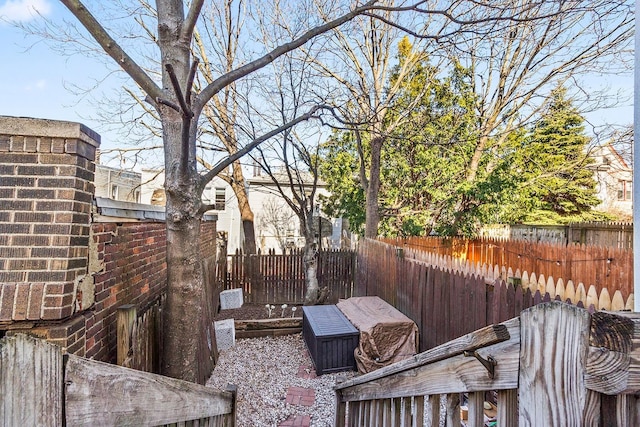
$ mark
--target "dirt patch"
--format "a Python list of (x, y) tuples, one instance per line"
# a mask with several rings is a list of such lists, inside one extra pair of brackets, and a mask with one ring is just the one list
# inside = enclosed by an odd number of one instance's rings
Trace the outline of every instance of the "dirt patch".
[[(218, 313), (213, 320), (223, 320), (232, 318), (238, 320), (250, 320), (269, 319), (268, 312), (265, 305), (257, 304), (243, 304), (242, 308), (221, 310)], [(280, 305), (276, 305), (274, 309), (271, 312), (271, 318), (290, 317), (302, 317), (302, 305), (288, 306), (284, 309), (284, 316), (282, 316), (283, 310)], [(296, 307), (295, 313), (292, 311), (292, 307)]]

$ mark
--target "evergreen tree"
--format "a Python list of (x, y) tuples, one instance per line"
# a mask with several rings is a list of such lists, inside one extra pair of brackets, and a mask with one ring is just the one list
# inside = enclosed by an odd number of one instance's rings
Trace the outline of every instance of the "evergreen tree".
[(589, 139), (584, 133), (584, 119), (566, 96), (566, 88), (558, 87), (552, 92), (548, 106), (541, 117), (525, 137), (515, 139), (512, 145), (513, 173), (519, 177), (521, 181), (512, 197), (511, 204), (501, 219), (512, 222), (547, 223), (563, 223), (593, 218), (592, 208), (599, 203), (596, 193), (596, 184), (591, 166), (595, 161), (586, 154)]

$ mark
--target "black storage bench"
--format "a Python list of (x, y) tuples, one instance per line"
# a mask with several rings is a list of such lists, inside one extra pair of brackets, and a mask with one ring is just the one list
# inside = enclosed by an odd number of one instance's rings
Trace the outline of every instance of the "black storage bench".
[(356, 369), (354, 351), (358, 347), (359, 339), (359, 332), (349, 321), (335, 305), (321, 305), (317, 306), (303, 306), (303, 337), (315, 366), (316, 374), (321, 375), (327, 373)]

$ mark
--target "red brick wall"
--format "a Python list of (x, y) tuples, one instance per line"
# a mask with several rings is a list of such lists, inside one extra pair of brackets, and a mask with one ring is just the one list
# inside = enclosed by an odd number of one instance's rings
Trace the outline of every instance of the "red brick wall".
[(92, 309), (94, 315), (87, 320), (86, 343), (86, 356), (111, 361), (115, 359), (116, 333), (116, 312), (119, 305), (134, 304), (140, 312), (153, 303), (164, 290), (166, 283), (166, 266), (165, 253), (166, 243), (164, 223), (154, 222), (145, 223), (98, 223), (92, 225), (92, 237), (96, 244), (96, 257), (102, 266), (103, 270), (94, 275), (95, 293), (95, 303)]
[[(140, 313), (157, 300), (165, 289), (166, 275), (165, 247), (166, 243), (164, 222), (117, 222), (123, 219), (101, 217), (100, 222), (92, 221), (94, 154), (100, 137), (80, 124), (31, 119), (0, 117), (0, 336), (9, 331), (21, 331), (42, 337), (63, 347), (70, 353), (109, 362), (116, 361), (116, 315), (119, 305), (134, 304)], [(209, 286), (213, 286), (216, 248), (216, 222), (210, 221), (202, 224), (201, 247)]]
[[(94, 274), (95, 294), (95, 303), (84, 312), (60, 325), (49, 325), (35, 328), (31, 332), (58, 344), (65, 348), (70, 353), (112, 363), (116, 362), (116, 316), (118, 307), (127, 304), (135, 304), (139, 314), (156, 301), (164, 291), (166, 284), (166, 243), (164, 222), (138, 222), (112, 223), (93, 223), (91, 238), (96, 244), (92, 249), (92, 258), (96, 260), (100, 271)], [(212, 221), (202, 223), (201, 248), (204, 260), (214, 257), (213, 263), (215, 266), (215, 252), (210, 248), (215, 248), (216, 222)]]

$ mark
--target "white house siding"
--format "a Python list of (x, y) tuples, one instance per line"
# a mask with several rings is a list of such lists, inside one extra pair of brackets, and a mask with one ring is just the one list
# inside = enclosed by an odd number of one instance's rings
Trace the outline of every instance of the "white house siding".
[(124, 170), (97, 164), (95, 174), (95, 196), (99, 197), (128, 202), (140, 203), (141, 197), (141, 174), (136, 172)]
[(632, 199), (630, 195), (633, 192), (631, 186), (633, 171), (611, 145), (596, 147), (591, 154), (595, 160), (594, 171), (594, 176), (597, 182), (598, 197), (602, 203), (595, 208), (598, 210), (608, 212), (619, 217), (620, 220), (630, 220), (632, 216)]

